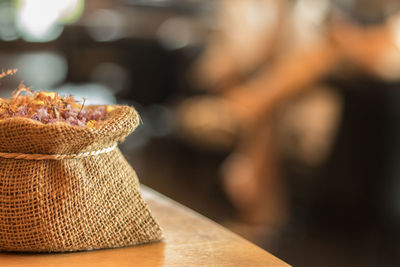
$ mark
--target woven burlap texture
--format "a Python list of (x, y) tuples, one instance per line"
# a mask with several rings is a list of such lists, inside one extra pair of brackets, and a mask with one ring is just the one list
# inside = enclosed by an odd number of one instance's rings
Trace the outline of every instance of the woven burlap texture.
[[(111, 151), (94, 156), (57, 160), (33, 160), (0, 158), (0, 251), (56, 252), (120, 247), (158, 241), (163, 237), (159, 226), (150, 212), (140, 193), (138, 179), (135, 172), (118, 149), (116, 148)], [(0, 121), (0, 152), (36, 154), (77, 154), (112, 147), (115, 142), (120, 142), (139, 125), (139, 116), (133, 108), (126, 106), (117, 106), (98, 127), (93, 128), (72, 126), (65, 123), (45, 124), (25, 118), (13, 118)]]

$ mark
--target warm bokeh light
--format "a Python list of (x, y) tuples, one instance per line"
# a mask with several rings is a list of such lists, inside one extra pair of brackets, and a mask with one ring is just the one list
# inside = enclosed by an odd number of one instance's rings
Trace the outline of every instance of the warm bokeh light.
[(114, 41), (119, 39), (123, 36), (124, 24), (124, 20), (122, 16), (117, 12), (112, 10), (106, 9), (101, 9), (95, 11), (90, 14), (87, 20), (87, 26), (88, 32), (93, 39), (100, 42), (105, 42)]

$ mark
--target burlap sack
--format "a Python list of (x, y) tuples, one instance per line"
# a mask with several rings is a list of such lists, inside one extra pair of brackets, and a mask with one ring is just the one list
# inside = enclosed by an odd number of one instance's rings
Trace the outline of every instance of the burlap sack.
[(115, 145), (120, 142), (136, 128), (139, 122), (139, 117), (133, 108), (125, 106), (118, 106), (108, 116), (99, 128), (92, 128), (72, 126), (65, 123), (46, 124), (23, 118), (14, 118), (0, 121), (0, 251), (69, 251), (119, 247), (140, 244), (160, 240), (162, 236), (160, 228), (148, 209), (140, 194), (138, 179), (134, 171)]

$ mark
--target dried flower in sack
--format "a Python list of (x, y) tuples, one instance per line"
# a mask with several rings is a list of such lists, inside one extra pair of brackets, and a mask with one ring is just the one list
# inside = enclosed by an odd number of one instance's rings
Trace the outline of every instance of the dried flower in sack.
[[(32, 119), (44, 123), (51, 123), (64, 122), (76, 126), (96, 127), (100, 122), (104, 121), (106, 114), (112, 110), (113, 106), (107, 106), (85, 107), (85, 98), (82, 104), (76, 101), (71, 95), (63, 97), (54, 92), (48, 92), (44, 91), (36, 92), (27, 87), (22, 84), (21, 83), (10, 99), (0, 98), (0, 119), (5, 119), (15, 117), (22, 117)], [(8, 70), (8, 71), (0, 73), (0, 78), (5, 76), (14, 74), (17, 70)]]

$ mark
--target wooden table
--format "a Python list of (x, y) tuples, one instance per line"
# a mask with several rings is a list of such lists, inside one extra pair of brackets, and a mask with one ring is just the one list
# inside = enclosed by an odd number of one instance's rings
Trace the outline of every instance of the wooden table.
[(150, 208), (164, 230), (165, 240), (157, 243), (139, 246), (116, 249), (109, 249), (85, 252), (81, 252), (50, 254), (24, 254), (0, 253), (0, 266), (55, 266), (59, 267), (68, 266), (172, 266), (254, 266), (281, 267), (290, 266), (267, 252), (208, 219), (154, 191), (142, 185), (142, 193)]

